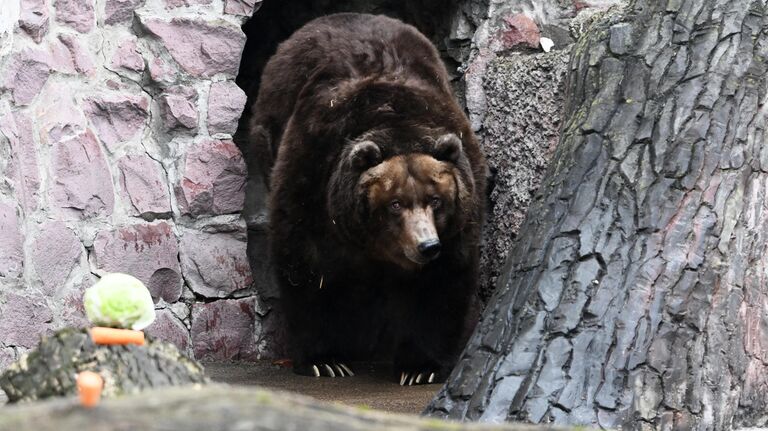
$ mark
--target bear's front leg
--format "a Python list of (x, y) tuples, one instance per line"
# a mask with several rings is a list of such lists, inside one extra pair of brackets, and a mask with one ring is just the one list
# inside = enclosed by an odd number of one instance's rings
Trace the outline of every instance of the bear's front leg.
[(334, 300), (334, 292), (330, 289), (324, 289), (325, 277), (318, 277), (308, 273), (295, 272), (283, 273), (279, 279), (286, 317), (294, 374), (318, 377), (347, 377), (354, 376), (352, 369), (342, 361), (343, 349), (345, 338), (344, 326)]
[(446, 271), (441, 274), (428, 277), (413, 287), (415, 295), (408, 307), (409, 316), (404, 316), (400, 337), (395, 353), (394, 362), (395, 380), (401, 385), (440, 383), (446, 380), (454, 365), (463, 344), (467, 315), (474, 290), (475, 282), (472, 271), (463, 274), (455, 271)]

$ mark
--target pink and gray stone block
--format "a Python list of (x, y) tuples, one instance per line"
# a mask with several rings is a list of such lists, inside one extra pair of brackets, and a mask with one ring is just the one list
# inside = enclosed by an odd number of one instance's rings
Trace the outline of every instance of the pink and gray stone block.
[(262, 315), (246, 256), (245, 225), (241, 218), (246, 172), (240, 151), (231, 140), (247, 98), (234, 82), (246, 37), (239, 28), (260, 1), (250, 0), (1, 0), (18, 3), (18, 15), (7, 30), (0, 26), (0, 213), (0, 345), (0, 370), (37, 344), (40, 337), (67, 325), (85, 325), (81, 293), (104, 273), (118, 271), (132, 274), (148, 285), (159, 313), (148, 334), (174, 342), (183, 350), (205, 359), (254, 359), (271, 355), (270, 346), (261, 339)]
[(259, 358), (263, 349), (259, 343), (261, 330), (259, 321), (257, 297), (236, 299), (228, 299), (207, 303), (197, 303), (192, 306), (192, 345), (195, 356), (201, 359), (222, 359), (229, 360), (234, 359), (253, 360)]

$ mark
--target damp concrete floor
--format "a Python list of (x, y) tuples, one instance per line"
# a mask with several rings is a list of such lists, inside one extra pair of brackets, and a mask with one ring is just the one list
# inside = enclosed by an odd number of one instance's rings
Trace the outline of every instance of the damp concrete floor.
[(353, 377), (336, 378), (320, 377), (316, 378), (296, 375), (288, 368), (276, 365), (269, 361), (254, 362), (204, 363), (205, 372), (213, 381), (235, 385), (255, 385), (277, 390), (287, 391), (313, 397), (320, 400), (340, 403), (353, 406), (362, 406), (374, 409), (392, 412), (417, 414), (421, 413), (433, 396), (440, 388), (442, 384), (434, 384), (414, 386), (401, 386), (391, 379), (388, 367), (378, 364), (350, 364), (357, 375)]

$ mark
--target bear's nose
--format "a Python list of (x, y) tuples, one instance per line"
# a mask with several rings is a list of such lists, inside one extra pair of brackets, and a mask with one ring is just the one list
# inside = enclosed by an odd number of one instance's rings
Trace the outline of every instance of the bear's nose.
[(440, 253), (441, 249), (441, 244), (439, 239), (433, 238), (420, 243), (418, 246), (418, 250), (421, 255), (426, 258), (430, 260), (437, 258)]

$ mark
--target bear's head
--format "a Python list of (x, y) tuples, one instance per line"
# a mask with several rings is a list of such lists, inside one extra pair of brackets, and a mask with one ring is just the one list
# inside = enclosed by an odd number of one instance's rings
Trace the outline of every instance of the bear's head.
[(347, 145), (331, 178), (327, 203), (333, 226), (347, 241), (359, 244), (371, 258), (391, 263), (407, 271), (419, 269), (440, 256), (443, 248), (458, 234), (471, 217), (473, 207), (474, 185), (472, 172), (458, 134), (447, 132), (434, 137), (424, 137), (425, 144), (416, 147), (417, 151), (395, 153), (387, 156), (383, 149), (389, 147), (376, 142), (374, 138), (362, 138)]

